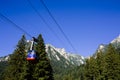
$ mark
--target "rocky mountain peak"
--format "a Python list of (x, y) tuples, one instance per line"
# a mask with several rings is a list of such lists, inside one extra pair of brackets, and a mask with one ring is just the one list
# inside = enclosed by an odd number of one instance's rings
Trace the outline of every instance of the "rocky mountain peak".
[(119, 43), (120, 41), (120, 34), (117, 38), (113, 39), (110, 43)]
[[(120, 48), (120, 35), (114, 39), (110, 42), (115, 48)], [(102, 52), (106, 51), (107, 46), (109, 45), (107, 44), (103, 44), (99, 45), (99, 46), (96, 52), (96, 53), (102, 51)]]
[[(57, 48), (50, 44), (46, 44), (46, 52), (48, 53), (48, 57), (52, 60), (58, 61), (56, 62), (66, 63), (67, 65), (70, 64), (75, 65), (79, 65), (84, 63), (84, 57), (82, 57), (82, 56), (71, 53), (67, 52), (66, 51), (64, 48)], [(62, 61), (63, 62), (61, 62), (61, 61)]]

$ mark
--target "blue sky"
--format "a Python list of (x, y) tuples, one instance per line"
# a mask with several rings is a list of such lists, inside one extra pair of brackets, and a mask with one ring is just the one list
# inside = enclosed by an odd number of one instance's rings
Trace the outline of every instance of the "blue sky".
[[(40, 0), (30, 0), (31, 2), (34, 6), (44, 18), (49, 26), (51, 27), (53, 31), (51, 31), (32, 8), (28, 2), (27, 0), (0, 0), (0, 13), (1, 13), (6, 16), (10, 19), (15, 23), (25, 30), (30, 34), (33, 36), (37, 37), (40, 33), (42, 34), (45, 42), (46, 43), (52, 44), (53, 46), (66, 49), (66, 51), (76, 53), (85, 57), (89, 56), (93, 54), (100, 44), (107, 44), (112, 40), (117, 37), (120, 33), (120, 1), (118, 0), (44, 0), (45, 3), (65, 33), (73, 45), (75, 47), (76, 51), (73, 50), (70, 45), (64, 37), (57, 26), (47, 12), (44, 7), (41, 3)], [(10, 23), (4, 19), (0, 17), (0, 38), (1, 36), (0, 43), (0, 56), (3, 56), (13, 52), (16, 46), (18, 41), (24, 33), (25, 32), (23, 32), (16, 28)], [(31, 39), (30, 38), (27, 34), (26, 37), (27, 39)]]

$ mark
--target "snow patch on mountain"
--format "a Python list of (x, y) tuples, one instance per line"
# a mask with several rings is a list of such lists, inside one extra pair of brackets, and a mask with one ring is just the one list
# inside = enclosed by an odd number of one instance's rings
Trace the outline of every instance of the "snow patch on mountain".
[(56, 55), (57, 60), (60, 60), (60, 58)]
[(110, 42), (110, 43), (114, 44), (112, 43), (120, 43), (120, 34), (119, 36)]
[[(57, 48), (50, 44), (46, 44), (46, 51), (48, 54), (48, 58), (49, 56), (51, 60), (52, 56), (55, 56), (53, 57), (57, 59), (55, 60), (62, 61), (63, 59), (67, 61), (64, 62), (68, 65), (70, 64), (77, 65), (83, 64), (85, 59), (83, 56), (78, 55), (66, 52), (67, 51), (63, 48)], [(50, 54), (52, 55), (49, 55)], [(63, 58), (60, 58), (61, 57)]]
[(105, 48), (106, 45), (105, 44), (101, 44), (101, 46), (100, 44), (97, 50), (97, 52), (103, 51), (102, 52), (106, 49)]
[(9, 57), (10, 56), (3, 56), (5, 57), (0, 57), (0, 62), (4, 61), (8, 61)]
[[(116, 48), (120, 48), (120, 34), (119, 36), (112, 40), (110, 43), (111, 44)], [(99, 45), (99, 46), (97, 50), (94, 55), (95, 56), (97, 52), (101, 52), (99, 51), (105, 52), (107, 50), (108, 44), (103, 44)]]

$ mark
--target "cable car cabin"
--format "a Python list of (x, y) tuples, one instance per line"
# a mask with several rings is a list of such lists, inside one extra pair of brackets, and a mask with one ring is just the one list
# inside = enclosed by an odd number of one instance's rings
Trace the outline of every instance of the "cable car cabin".
[(28, 61), (32, 61), (36, 60), (36, 56), (37, 58), (35, 51), (33, 50), (29, 50), (28, 52), (27, 59)]

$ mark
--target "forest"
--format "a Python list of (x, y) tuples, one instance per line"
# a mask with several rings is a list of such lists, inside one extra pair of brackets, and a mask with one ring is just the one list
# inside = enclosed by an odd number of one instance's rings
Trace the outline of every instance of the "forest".
[(105, 52), (100, 51), (96, 53), (94, 54), (96, 55), (89, 57), (91, 58), (87, 58), (84, 64), (79, 66), (80, 67), (75, 67), (77, 68), (71, 70), (67, 73), (68, 74), (63, 76), (65, 77), (61, 80), (120, 80), (120, 48), (116, 48), (111, 44), (109, 44), (106, 50), (107, 51), (103, 51)]
[[(55, 71), (51, 64), (49, 59), (46, 54), (45, 50), (45, 46), (44, 41), (41, 34), (40, 34), (37, 39), (38, 40), (36, 46), (35, 44), (34, 48), (38, 57), (37, 61), (33, 62), (30, 62), (26, 60), (26, 54), (27, 56), (26, 47), (26, 39), (24, 35), (22, 37), (18, 42), (18, 43), (15, 50), (14, 50), (13, 54), (10, 55), (10, 59), (6, 62), (0, 62), (0, 80), (120, 80), (120, 49), (118, 46), (117, 48), (110, 44), (107, 46), (106, 51), (100, 51), (96, 52), (93, 56), (90, 57), (85, 60), (84, 64), (83, 64), (79, 66), (72, 67), (65, 69), (57, 68)], [(60, 65), (59, 63), (58, 67)]]

